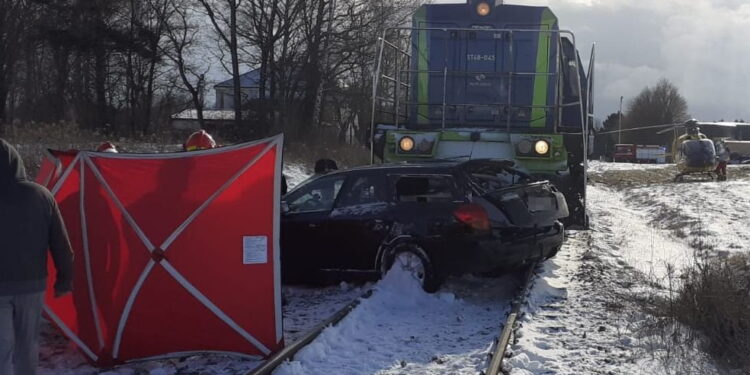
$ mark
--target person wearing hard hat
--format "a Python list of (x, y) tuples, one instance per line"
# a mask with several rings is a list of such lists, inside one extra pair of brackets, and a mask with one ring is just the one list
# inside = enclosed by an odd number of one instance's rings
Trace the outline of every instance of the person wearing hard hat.
[(113, 143), (109, 141), (105, 141), (98, 146), (96, 150), (97, 152), (118, 153), (118, 151), (116, 147)]
[(195, 151), (199, 150), (212, 149), (218, 146), (217, 145), (212, 136), (204, 130), (202, 129), (191, 134), (183, 146), (183, 151)]

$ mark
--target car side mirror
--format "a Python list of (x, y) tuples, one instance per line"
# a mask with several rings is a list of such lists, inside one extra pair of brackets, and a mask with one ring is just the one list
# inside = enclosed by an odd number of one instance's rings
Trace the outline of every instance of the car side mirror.
[(281, 212), (285, 214), (290, 212), (290, 208), (287, 202), (285, 201), (281, 201)]

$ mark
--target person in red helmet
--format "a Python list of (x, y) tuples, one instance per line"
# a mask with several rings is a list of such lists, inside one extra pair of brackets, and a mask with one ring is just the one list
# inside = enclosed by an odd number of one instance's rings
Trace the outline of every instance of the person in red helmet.
[(192, 151), (210, 149), (214, 148), (217, 146), (212, 136), (204, 130), (202, 129), (191, 134), (183, 146), (184, 151)]
[(112, 142), (106, 141), (105, 141), (98, 146), (96, 150), (98, 152), (118, 153), (118, 151), (116, 147)]

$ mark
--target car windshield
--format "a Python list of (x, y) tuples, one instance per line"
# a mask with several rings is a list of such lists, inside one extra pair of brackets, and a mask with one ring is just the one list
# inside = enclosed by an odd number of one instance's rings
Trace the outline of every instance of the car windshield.
[(330, 211), (332, 209), (337, 196), (345, 180), (345, 176), (332, 176), (318, 179), (311, 182), (305, 186), (303, 186), (287, 195), (285, 199), (289, 208), (289, 213)]

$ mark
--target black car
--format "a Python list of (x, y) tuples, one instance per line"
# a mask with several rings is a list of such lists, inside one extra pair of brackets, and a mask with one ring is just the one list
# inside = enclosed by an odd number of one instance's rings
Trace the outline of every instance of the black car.
[(557, 253), (563, 242), (563, 226), (558, 220), (567, 216), (568, 212), (564, 196), (547, 181), (535, 181), (528, 175), (514, 168), (512, 161), (480, 159), (462, 162), (430, 162), (375, 165), (333, 172), (311, 178), (284, 196), (281, 233), (282, 275), (286, 280), (303, 279), (323, 271), (383, 274), (396, 262), (408, 264), (408, 268), (428, 292), (436, 291), (446, 276), (471, 272), (485, 272), (503, 268), (514, 268), (534, 260), (549, 258)]

